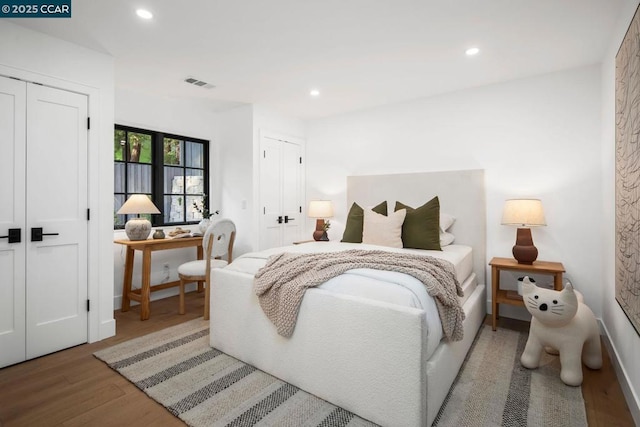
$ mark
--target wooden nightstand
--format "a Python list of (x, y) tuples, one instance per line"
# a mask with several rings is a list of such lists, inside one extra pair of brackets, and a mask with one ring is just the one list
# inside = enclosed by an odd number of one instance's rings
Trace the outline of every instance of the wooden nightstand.
[(565, 270), (563, 264), (558, 262), (536, 261), (531, 265), (523, 264), (518, 263), (515, 259), (507, 258), (494, 257), (489, 264), (491, 267), (492, 293), (492, 328), (495, 332), (497, 325), (497, 321), (499, 314), (499, 304), (507, 304), (524, 307), (524, 303), (522, 299), (508, 298), (506, 290), (500, 290), (500, 271), (520, 271), (538, 274), (545, 274), (554, 276), (554, 290), (563, 290), (562, 277)]

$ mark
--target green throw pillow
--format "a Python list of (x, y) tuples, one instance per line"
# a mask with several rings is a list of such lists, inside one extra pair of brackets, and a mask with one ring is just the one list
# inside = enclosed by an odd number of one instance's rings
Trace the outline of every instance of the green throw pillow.
[[(364, 209), (354, 202), (351, 207), (347, 219), (345, 229), (341, 242), (358, 243), (362, 243), (363, 226), (364, 218)], [(373, 211), (386, 216), (387, 214), (387, 202), (385, 201), (372, 208)]]
[(411, 248), (431, 250), (441, 250), (439, 234), (439, 214), (440, 210), (438, 197), (437, 196), (418, 208), (413, 208), (396, 201), (395, 210), (406, 209), (407, 211), (402, 230), (402, 239), (404, 248)]

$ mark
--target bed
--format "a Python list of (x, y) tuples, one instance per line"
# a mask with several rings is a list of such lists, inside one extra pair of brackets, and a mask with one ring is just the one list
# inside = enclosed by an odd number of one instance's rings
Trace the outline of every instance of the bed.
[(270, 254), (285, 251), (307, 252), (367, 248), (365, 244), (353, 244), (317, 242), (243, 255), (227, 267), (212, 273), (210, 342), (213, 347), (377, 424), (388, 426), (428, 426), (433, 422), (484, 318), (486, 309), (485, 272), (485, 213), (484, 174), (482, 170), (465, 170), (427, 173), (347, 177), (347, 207), (355, 201), (362, 206), (373, 206), (381, 200), (398, 201), (417, 206), (436, 194), (440, 200), (440, 211), (454, 216), (456, 220), (450, 230), (455, 236), (455, 244), (444, 247), (441, 255), (456, 264), (456, 274), (465, 292), (461, 301), (465, 316), (463, 324), (464, 338), (459, 341), (446, 341), (434, 326), (434, 309), (424, 308), (428, 303), (412, 300), (412, 293), (392, 299), (383, 286), (377, 296), (364, 296), (358, 291), (345, 291), (337, 281), (351, 281), (351, 289), (357, 289), (360, 277), (337, 277), (318, 287), (309, 289), (303, 298), (293, 336), (288, 338), (278, 335), (274, 326), (264, 314), (253, 289), (254, 275)]

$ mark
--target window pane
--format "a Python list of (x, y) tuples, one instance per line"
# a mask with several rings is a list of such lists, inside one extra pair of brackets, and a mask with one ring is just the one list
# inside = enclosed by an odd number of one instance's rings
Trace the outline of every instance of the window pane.
[(126, 221), (125, 215), (119, 215), (115, 213), (121, 208), (121, 207), (124, 203), (125, 199), (124, 195), (123, 195), (118, 194), (114, 195), (114, 208), (113, 212), (114, 218), (114, 225), (117, 227), (125, 226), (124, 225)]
[(125, 163), (116, 162), (114, 165), (114, 193), (125, 193)]
[(202, 197), (198, 196), (187, 196), (186, 201), (187, 199), (187, 216), (186, 221), (199, 221), (203, 219), (202, 214), (198, 211), (194, 205), (196, 202), (198, 206), (202, 206)]
[(138, 217), (147, 219), (149, 222), (153, 223), (152, 214), (144, 214), (136, 215), (130, 214), (132, 215), (127, 215), (128, 219), (134, 217)]
[(164, 193), (169, 194), (184, 194), (184, 180), (183, 176), (184, 172), (184, 169), (180, 167), (164, 167)]
[(163, 144), (164, 162), (165, 165), (183, 165), (182, 160), (182, 153), (183, 141), (175, 139), (168, 138), (164, 138)]
[(152, 169), (150, 165), (136, 164), (129, 163), (128, 168), (128, 185), (127, 191), (130, 193), (152, 193)]
[(187, 169), (186, 172), (186, 194), (204, 194), (204, 177), (203, 170)]
[(152, 160), (151, 146), (152, 136), (148, 134), (129, 132), (129, 161), (132, 162), (145, 163), (150, 164)]
[(186, 141), (185, 162), (186, 167), (204, 168), (204, 151), (202, 143), (197, 143)]
[(119, 161), (124, 161), (125, 159), (124, 152), (125, 154), (126, 138), (126, 132), (123, 130), (118, 130), (116, 129), (114, 133), (114, 160)]
[(169, 223), (184, 222), (184, 196), (164, 196), (164, 223)]

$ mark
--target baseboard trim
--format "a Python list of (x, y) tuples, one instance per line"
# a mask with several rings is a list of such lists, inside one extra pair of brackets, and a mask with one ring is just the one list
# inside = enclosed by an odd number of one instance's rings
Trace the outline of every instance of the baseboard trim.
[(115, 319), (109, 319), (108, 321), (104, 321), (100, 324), (99, 331), (99, 335), (97, 340), (94, 341), (98, 341), (114, 336), (116, 333), (116, 324)]
[(602, 336), (611, 360), (624, 396), (635, 424), (640, 426), (640, 400), (634, 389), (630, 385), (631, 383), (624, 367), (621, 363), (618, 351), (613, 343), (610, 339), (610, 335), (605, 325), (600, 318), (598, 321), (600, 328), (603, 332)]

